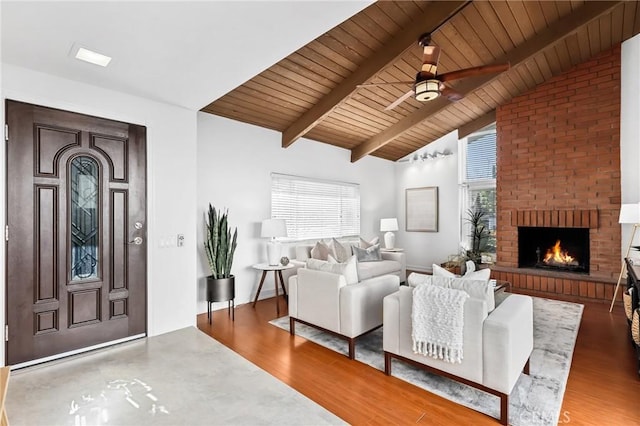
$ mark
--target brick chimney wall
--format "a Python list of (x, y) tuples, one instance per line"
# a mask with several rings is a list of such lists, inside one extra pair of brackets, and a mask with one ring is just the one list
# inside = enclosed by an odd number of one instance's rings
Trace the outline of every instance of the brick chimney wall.
[[(518, 257), (517, 228), (512, 217), (519, 211), (544, 210), (598, 210), (598, 227), (590, 230), (591, 265), (588, 285), (576, 280), (567, 284), (562, 277), (553, 279), (553, 286), (545, 285), (546, 289), (560, 287), (560, 293), (588, 297), (605, 299), (612, 296), (611, 281), (616, 282), (620, 269), (620, 226), (617, 222), (621, 200), (620, 165), (620, 87), (621, 49), (618, 45), (517, 97), (497, 108), (497, 200), (499, 215), (497, 221), (497, 269), (510, 270), (517, 267)], [(537, 278), (509, 276), (501, 277), (524, 282), (522, 288), (529, 288)], [(596, 286), (598, 280), (605, 285)], [(542, 290), (543, 285), (538, 283), (538, 289)]]

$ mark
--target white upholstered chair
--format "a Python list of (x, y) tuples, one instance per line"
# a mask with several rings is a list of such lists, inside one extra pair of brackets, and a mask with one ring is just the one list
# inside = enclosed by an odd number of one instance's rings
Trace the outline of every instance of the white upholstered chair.
[[(384, 298), (384, 317), (383, 344), (385, 356), (385, 374), (390, 375), (392, 371), (392, 359), (400, 360), (461, 382), (500, 397), (501, 409), (500, 421), (504, 424), (508, 424), (508, 398), (521, 373), (529, 374), (529, 360), (533, 347), (533, 317), (532, 298), (524, 295), (510, 295), (491, 312), (493, 300), (488, 301), (471, 295), (464, 303), (463, 347), (464, 357), (461, 363), (451, 363), (413, 352), (412, 329), (412, 308), (414, 287), (410, 286), (402, 286), (397, 292)], [(411, 275), (408, 282), (412, 283)]]
[(383, 297), (398, 291), (400, 282), (399, 277), (395, 275), (384, 275), (349, 284), (343, 275), (323, 271), (301, 268), (296, 276), (289, 278), (289, 301), (290, 333), (295, 335), (295, 322), (306, 324), (346, 339), (349, 344), (349, 359), (355, 359), (355, 342), (356, 338), (380, 327), (383, 322)]

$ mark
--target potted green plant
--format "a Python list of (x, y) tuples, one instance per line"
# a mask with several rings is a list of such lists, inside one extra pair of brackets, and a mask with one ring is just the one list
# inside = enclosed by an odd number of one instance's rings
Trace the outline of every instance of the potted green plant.
[(489, 236), (491, 234), (485, 217), (488, 214), (481, 208), (479, 209), (469, 209), (467, 212), (468, 217), (466, 220), (470, 225), (471, 248), (467, 252), (467, 257), (477, 265), (481, 264), (481, 254), (486, 248)]
[(232, 236), (228, 221), (228, 212), (222, 213), (209, 204), (206, 225), (206, 232), (204, 244), (211, 273), (207, 278), (207, 295), (209, 322), (211, 322), (211, 303), (223, 301), (232, 301), (235, 297), (235, 277), (231, 273), (234, 255), (237, 244), (237, 227), (235, 229)]

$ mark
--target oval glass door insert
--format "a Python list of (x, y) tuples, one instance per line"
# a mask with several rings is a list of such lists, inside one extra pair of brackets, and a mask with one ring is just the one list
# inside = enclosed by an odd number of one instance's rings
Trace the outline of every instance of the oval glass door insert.
[(71, 161), (70, 198), (71, 222), (71, 281), (91, 279), (98, 277), (99, 254), (99, 182), (98, 165), (95, 159), (87, 156), (78, 156)]

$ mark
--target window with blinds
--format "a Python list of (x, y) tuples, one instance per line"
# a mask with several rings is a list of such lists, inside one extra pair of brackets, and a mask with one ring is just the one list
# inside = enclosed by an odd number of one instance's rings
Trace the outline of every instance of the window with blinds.
[(317, 239), (323, 238), (355, 236), (360, 235), (360, 198), (359, 185), (351, 183), (313, 179), (304, 177), (279, 174), (272, 174), (271, 199), (271, 214), (272, 218), (286, 219), (288, 239), (294, 240)]
[(471, 231), (468, 220), (470, 211), (485, 211), (484, 222), (490, 231), (490, 235), (483, 246), (483, 252), (490, 253), (496, 253), (496, 232), (497, 228), (496, 217), (496, 129), (494, 124), (460, 141), (461, 176), (461, 221), (462, 241), (468, 242)]
[(472, 136), (468, 138), (467, 143), (466, 180), (491, 179), (496, 179), (496, 135), (495, 130), (491, 133), (485, 134), (478, 136)]

